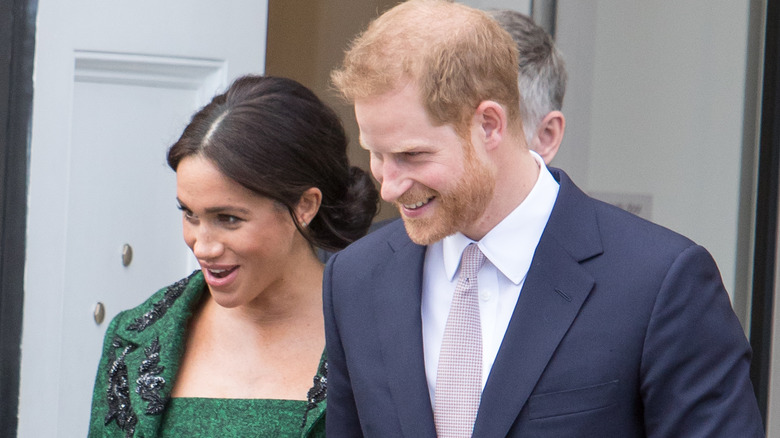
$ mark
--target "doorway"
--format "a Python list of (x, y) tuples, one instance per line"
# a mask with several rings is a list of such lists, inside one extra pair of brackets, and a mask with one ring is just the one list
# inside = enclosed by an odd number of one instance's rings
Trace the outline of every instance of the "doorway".
[(24, 260), (26, 211), (28, 155), (29, 150), (32, 103), (34, 42), (37, 0), (13, 0), (0, 3), (0, 61), (0, 118), (0, 382), (0, 433), (4, 436), (16, 436), (17, 422), (20, 367), (20, 350), (24, 288)]

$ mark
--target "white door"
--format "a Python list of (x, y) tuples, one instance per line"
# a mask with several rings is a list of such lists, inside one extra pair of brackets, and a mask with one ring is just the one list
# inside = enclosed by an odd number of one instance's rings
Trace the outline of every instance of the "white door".
[[(261, 73), (264, 67), (267, 8), (266, 0), (138, 0), (131, 2), (109, 2), (102, 0), (39, 0), (38, 7), (28, 218), (19, 422), (18, 437), (81, 437), (86, 435), (94, 380), (104, 333), (110, 319), (120, 311), (137, 305), (156, 290), (188, 274), (196, 266), (181, 238), (181, 217), (175, 206), (175, 176), (165, 163), (166, 149), (176, 140), (193, 112), (242, 73)], [(105, 320), (98, 324), (93, 315), (98, 302), (105, 307)], [(124, 246), (132, 248), (133, 258), (126, 267), (121, 254)]]

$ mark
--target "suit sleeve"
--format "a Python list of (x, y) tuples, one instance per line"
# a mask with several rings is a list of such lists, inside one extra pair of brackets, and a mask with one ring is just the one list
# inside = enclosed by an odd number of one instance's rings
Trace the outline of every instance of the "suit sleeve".
[(336, 437), (361, 437), (362, 435), (344, 350), (341, 340), (337, 320), (338, 309), (334, 302), (334, 265), (337, 261), (338, 253), (327, 262), (323, 278), (323, 298), (326, 344), (328, 359), (328, 379), (327, 398), (326, 435)]
[(749, 377), (751, 350), (730, 303), (715, 262), (704, 248), (694, 245), (681, 252), (670, 268), (658, 294), (646, 334), (640, 373), (646, 431), (648, 437), (764, 437), (764, 428)]

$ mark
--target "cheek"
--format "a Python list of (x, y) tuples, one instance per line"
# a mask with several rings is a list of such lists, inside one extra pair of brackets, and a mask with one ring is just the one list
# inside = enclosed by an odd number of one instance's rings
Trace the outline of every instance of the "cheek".
[(414, 179), (419, 183), (435, 191), (444, 193), (453, 189), (464, 176), (462, 167), (460, 169), (455, 165), (450, 166), (437, 164), (429, 167), (423, 170), (416, 172)]
[(263, 223), (259, 223), (254, 226), (244, 228), (229, 237), (229, 242), (225, 244), (230, 246), (234, 251), (248, 257), (257, 258), (272, 258), (276, 256), (280, 253), (284, 253), (292, 245), (293, 237), (297, 232), (297, 230), (289, 217), (289, 213), (283, 212), (288, 220), (283, 222), (279, 221), (270, 221)]

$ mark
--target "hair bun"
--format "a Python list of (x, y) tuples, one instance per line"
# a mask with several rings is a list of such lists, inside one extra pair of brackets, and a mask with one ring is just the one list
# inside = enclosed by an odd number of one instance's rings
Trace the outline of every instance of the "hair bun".
[(349, 170), (349, 178), (346, 192), (337, 205), (323, 205), (315, 218), (321, 220), (312, 223), (311, 231), (319, 246), (328, 250), (335, 250), (342, 249), (354, 241), (365, 235), (378, 211), (378, 203), (379, 195), (371, 177), (367, 172), (357, 166), (351, 166)]

